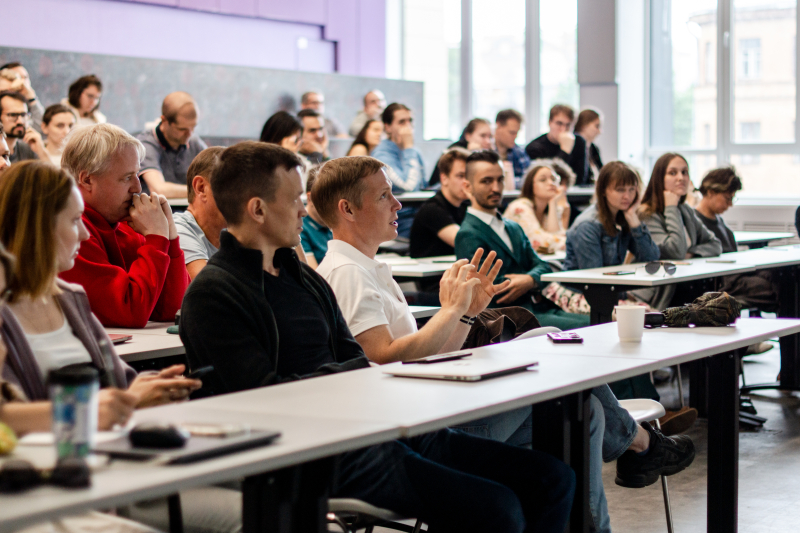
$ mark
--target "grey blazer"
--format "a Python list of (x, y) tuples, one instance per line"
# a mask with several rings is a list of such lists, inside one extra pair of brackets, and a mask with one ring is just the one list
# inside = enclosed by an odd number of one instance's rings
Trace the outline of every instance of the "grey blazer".
[[(722, 251), (722, 245), (718, 238), (704, 225), (689, 205), (683, 203), (676, 207), (672, 206), (666, 207), (663, 214), (657, 213), (641, 220), (647, 225), (653, 240), (658, 246), (661, 252), (660, 259), (665, 260), (677, 260), (684, 259), (687, 253), (701, 257), (711, 257), (720, 255)], [(688, 233), (690, 243), (687, 247), (686, 237)]]

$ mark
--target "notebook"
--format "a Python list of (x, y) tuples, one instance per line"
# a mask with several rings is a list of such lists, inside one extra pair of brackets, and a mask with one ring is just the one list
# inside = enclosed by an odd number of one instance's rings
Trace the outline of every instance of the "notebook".
[(281, 435), (278, 431), (252, 429), (247, 434), (225, 438), (192, 436), (186, 443), (185, 447), (164, 449), (158, 448), (137, 448), (132, 446), (127, 435), (110, 441), (96, 444), (92, 451), (109, 455), (116, 458), (131, 459), (149, 459), (157, 457), (163, 460), (165, 464), (184, 464), (270, 444)]

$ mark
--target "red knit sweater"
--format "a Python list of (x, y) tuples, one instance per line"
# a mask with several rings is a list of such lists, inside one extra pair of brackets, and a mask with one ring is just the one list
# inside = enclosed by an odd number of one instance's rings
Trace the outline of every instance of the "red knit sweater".
[(59, 276), (66, 281), (82, 285), (88, 295), (92, 311), (104, 326), (143, 328), (148, 320), (161, 321), (173, 321), (176, 313), (180, 308), (189, 280), (178, 238), (171, 241), (164, 237), (153, 235), (143, 236), (132, 229), (124, 222), (112, 226), (96, 211), (86, 204), (82, 219), (90, 234), (90, 238), (82, 243), (73, 268)]

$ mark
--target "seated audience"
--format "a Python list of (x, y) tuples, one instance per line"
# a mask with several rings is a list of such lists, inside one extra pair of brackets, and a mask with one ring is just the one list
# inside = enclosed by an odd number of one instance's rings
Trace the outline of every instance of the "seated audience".
[(299, 148), (299, 153), (306, 162), (306, 170), (309, 170), (311, 165), (316, 165), (329, 158), (328, 147), (329, 143), (329, 139), (325, 130), (325, 118), (319, 113), (312, 109), (304, 109), (297, 114), (303, 126), (302, 135), (302, 142)]
[(3, 126), (10, 151), (10, 161), (14, 163), (20, 161), (35, 159), (48, 159), (41, 135), (29, 125), (30, 115), (25, 97), (18, 92), (2, 91), (0, 95), (0, 122)]
[[(211, 184), (218, 206), (229, 224), (221, 239), (221, 248), (188, 289), (182, 310), (181, 334), (192, 369), (212, 364), (215, 368), (206, 381), (216, 393), (234, 392), (304, 378), (369, 367), (368, 360), (348, 329), (331, 288), (311, 268), (301, 264), (291, 249), (300, 242), (301, 220), (306, 214), (300, 198), (303, 192), (297, 156), (282, 148), (261, 143), (243, 142), (224, 150)], [(341, 454), (332, 496), (361, 499), (375, 506), (421, 519), (433, 529), (563, 532), (570, 512), (575, 477), (567, 467), (547, 455), (448, 430), (441, 431)], [(461, 294), (464, 301), (473, 282), (452, 276), (445, 290)], [(461, 304), (458, 312), (463, 314), (468, 305)]]
[(141, 177), (150, 192), (173, 198), (185, 197), (187, 192), (185, 185), (187, 170), (193, 159), (208, 146), (200, 137), (193, 134), (198, 122), (198, 110), (196, 102), (187, 92), (174, 92), (167, 95), (162, 104), (162, 112), (159, 123), (152, 129), (141, 133), (138, 138), (146, 148), (146, 155), (142, 165)]
[(219, 157), (224, 147), (209, 147), (202, 151), (194, 158), (187, 172), (187, 195), (189, 205), (185, 211), (173, 214), (179, 240), (190, 279), (194, 278), (218, 250), (220, 233), (226, 226), (226, 221), (217, 208), (211, 188), (211, 177), (219, 161)]
[(68, 97), (62, 100), (61, 103), (72, 108), (78, 118), (77, 127), (106, 123), (107, 119), (99, 110), (100, 103), (103, 89), (101, 80), (95, 75), (87, 75), (78, 79), (71, 84), (68, 91)]
[[(31, 126), (41, 134), (41, 124), (43, 115), (45, 110), (32, 87), (29, 74), (26, 68), (20, 62), (13, 62), (0, 66), (0, 91), (9, 91), (21, 93), (27, 100), (28, 107), (31, 114)], [(4, 70), (17, 75), (15, 79), (7, 78), (4, 74)]]
[[(91, 311), (87, 297), (82, 287), (56, 279), (57, 273), (71, 269), (81, 243), (90, 237), (82, 221), (83, 201), (73, 179), (64, 171), (42, 162), (26, 162), (15, 165), (0, 182), (0, 251), (5, 245), (17, 255), (16, 268), (9, 268), (11, 297), (6, 308), (0, 310), (0, 338), (5, 340), (8, 352), (0, 380), (12, 384), (22, 393), (21, 398), (31, 402), (3, 406), (2, 416), (17, 432), (49, 431), (51, 410), (46, 381), (48, 371), (76, 364), (90, 365), (100, 372), (102, 389), (99, 394), (98, 429), (107, 430), (118, 424), (124, 427), (134, 409), (184, 401), (201, 386), (201, 381), (183, 378), (184, 365), (174, 365), (157, 372), (137, 374), (116, 353), (105, 331)], [(213, 487), (181, 491), (184, 526), (188, 531), (223, 532), (225, 524), (239, 519), (235, 510), (241, 499), (239, 492)], [(167, 502), (160, 500), (132, 506), (130, 517), (163, 530), (168, 523)], [(207, 503), (210, 499), (216, 501), (213, 516), (209, 516)]]
[(3, 130), (2, 123), (0, 121), (0, 175), (2, 175), (3, 171), (9, 167), (11, 163), (10, 158), (11, 153), (6, 140), (6, 137)]
[[(695, 211), (701, 222), (720, 240), (723, 253), (734, 252), (738, 249), (733, 231), (726, 224), (721, 215), (732, 206), (736, 193), (742, 189), (742, 183), (733, 167), (724, 167), (709, 171), (704, 178), (699, 189), (703, 196)], [(760, 270), (753, 273), (725, 276), (721, 288), (742, 303), (744, 308), (757, 308), (771, 313), (778, 310), (778, 289), (770, 270)], [(748, 354), (763, 353), (773, 348), (773, 343), (763, 342), (748, 347)]]
[(498, 112), (495, 122), (495, 144), (496, 150), (500, 156), (501, 161), (510, 162), (512, 166), (517, 185), (521, 183), (524, 175), (530, 165), (530, 160), (524, 148), (515, 143), (523, 122), (523, 115), (514, 109), (507, 109)]
[(583, 137), (572, 134), (570, 130), (575, 117), (573, 109), (569, 106), (558, 104), (551, 108), (549, 116), (549, 131), (529, 143), (526, 148), (526, 152), (531, 160), (542, 158), (560, 158), (568, 164), (576, 175), (576, 185), (581, 186), (591, 185), (588, 179), (588, 166), (586, 156), (586, 142)]
[(369, 119), (357, 135), (346, 156), (359, 156), (370, 155), (381, 141), (383, 136), (383, 123), (379, 120)]
[(512, 282), (501, 291), (502, 297), (493, 300), (491, 307), (506, 306), (521, 306), (534, 313), (542, 326), (552, 326), (566, 330), (590, 325), (588, 316), (565, 312), (551, 301), (541, 297), (541, 291), (545, 288), (539, 276), (553, 271), (547, 263), (540, 259), (519, 225), (502, 217), (497, 210), (502, 200), (504, 176), (499, 157), (495, 152), (485, 150), (472, 153), (467, 160), (465, 189), (472, 202), (455, 238), (455, 253), (457, 258), (471, 257), (478, 248), (495, 251), (502, 265), (498, 279)]
[[(448, 149), (459, 147), (472, 151), (477, 150), (489, 150), (493, 149), (491, 125), (488, 120), (480, 118), (473, 118), (468, 123), (458, 141), (455, 142), (448, 146)], [(440, 183), (440, 177), (438, 164), (434, 169), (429, 181), (429, 185), (434, 185)]]
[(588, 173), (587, 182), (593, 182), (596, 180), (602, 165), (599, 149), (594, 143), (596, 139), (601, 133), (601, 123), (602, 117), (599, 111), (589, 108), (580, 111), (573, 130), (574, 134), (579, 135), (586, 141), (586, 156), (588, 164)]
[(313, 268), (316, 269), (325, 256), (328, 248), (328, 242), (333, 238), (332, 233), (323, 220), (317, 210), (313, 201), (312, 189), (318, 174), (318, 167), (313, 169), (309, 172), (306, 184), (306, 209), (308, 214), (303, 220), (303, 228), (301, 234), (301, 239), (302, 249), (305, 253), (307, 258), (307, 264)]
[[(656, 161), (639, 210), (642, 222), (646, 225), (660, 251), (660, 260), (681, 260), (694, 257), (713, 257), (722, 253), (722, 243), (701, 221), (693, 209), (685, 203), (686, 196), (693, 187), (689, 175), (688, 164), (684, 157), (676, 153), (666, 153)], [(671, 284), (651, 289), (641, 289), (635, 292), (638, 298), (660, 311), (671, 305), (676, 291), (676, 284)], [(690, 299), (686, 301), (675, 301), (674, 305), (681, 305), (700, 295), (679, 294), (678, 300)]]
[(41, 124), (42, 133), (46, 136), (45, 144), (45, 150), (49, 159), (55, 166), (60, 167), (62, 154), (65, 146), (67, 136), (75, 126), (76, 122), (76, 117), (71, 109), (61, 104), (55, 104), (48, 107), (43, 116)]
[(441, 178), (441, 187), (432, 198), (424, 202), (420, 207), (414, 219), (410, 234), (410, 255), (415, 258), (454, 255), (455, 237), (464, 218), (469, 203), (464, 188), (464, 183), (466, 176), (466, 161), (470, 153), (461, 147), (448, 149), (440, 158), (437, 165)]
[(260, 137), (261, 142), (276, 144), (297, 154), (303, 142), (302, 136), (303, 134), (303, 125), (299, 120), (289, 113), (284, 111), (278, 111), (270, 117), (265, 123), (262, 129)]
[[(444, 274), (442, 309), (419, 331), (410, 310), (387, 266), (374, 259), (381, 242), (396, 236), (395, 226), (381, 223), (391, 220), (400, 203), (391, 200), (391, 184), (382, 171), (383, 164), (371, 158), (333, 160), (321, 168), (315, 190), (320, 213), (333, 229), (334, 239), (318, 271), (328, 282), (333, 290), (349, 328), (369, 359), (380, 364), (414, 359), (461, 348), (470, 330), (469, 320), (485, 308), (495, 294), (508, 284), (492, 285), (500, 266), (493, 267), (495, 252), (490, 252), (479, 271), (475, 270), (483, 255), (483, 249), (477, 251), (469, 266), (462, 259)], [(610, 531), (602, 481), (603, 446), (609, 450), (608, 461), (616, 459), (629, 447), (640, 450), (648, 446), (649, 434), (645, 428), (638, 426), (628, 413), (622, 409), (607, 387), (596, 387), (592, 401), (591, 444), (592, 454), (590, 504), (598, 531)], [(531, 443), (533, 418), (529, 408), (523, 408), (458, 426), (470, 433), (528, 447)], [(453, 276), (460, 275), (462, 267), (468, 269), (465, 277), (480, 281), (474, 286), (466, 314), (460, 318), (457, 306), (458, 295), (446, 291)], [(631, 454), (622, 461), (622, 471), (642, 469), (642, 465), (630, 465)], [(692, 454), (691, 442), (685, 437), (678, 440), (687, 453)], [(609, 411), (608, 424), (604, 422), (604, 409)], [(661, 461), (670, 461), (662, 449)], [(381, 233), (374, 228), (386, 227)]]
[(138, 176), (141, 161), (145, 158), (145, 148), (140, 142), (120, 128), (105, 123), (75, 130), (70, 136), (62, 158), (62, 166), (74, 176), (85, 203), (82, 219), (90, 234), (89, 240), (82, 245), (74, 267), (60, 276), (65, 280), (83, 285), (94, 312), (104, 326), (140, 328), (145, 326), (148, 320), (173, 321), (189, 281), (171, 209), (165, 196), (142, 194)]
[(504, 213), (504, 217), (520, 225), (536, 251), (542, 253), (550, 253), (566, 250), (566, 227), (569, 220), (569, 205), (566, 201), (566, 192), (569, 182), (574, 179), (574, 172), (559, 159), (550, 160), (538, 160), (533, 163), (525, 178), (519, 198), (510, 203)]
[(307, 109), (314, 110), (324, 117), (324, 128), (328, 138), (347, 138), (348, 136), (343, 127), (334, 119), (325, 113), (325, 101), (323, 93), (314, 91), (304, 93), (301, 97), (300, 107), (301, 111)]
[[(383, 140), (374, 151), (372, 155), (387, 166), (386, 172), (393, 185), (393, 194), (422, 190), (426, 185), (424, 170), (424, 162), (420, 151), (414, 147), (413, 119), (410, 108), (400, 103), (393, 103), (384, 109), (382, 117), (387, 138)], [(404, 207), (398, 213), (398, 232), (399, 236), (407, 239), (417, 210), (412, 207)]]
[(386, 99), (383, 93), (379, 90), (372, 90), (364, 96), (364, 105), (363, 109), (359, 111), (351, 123), (348, 131), (351, 137), (356, 137), (368, 120), (381, 120), (382, 114), (386, 106)]

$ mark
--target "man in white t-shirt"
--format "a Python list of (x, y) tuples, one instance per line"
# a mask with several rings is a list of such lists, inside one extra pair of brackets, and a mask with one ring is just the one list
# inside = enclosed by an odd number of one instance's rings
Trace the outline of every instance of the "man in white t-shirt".
[(441, 310), (419, 331), (401, 290), (392, 277), (390, 267), (374, 259), (380, 244), (397, 237), (397, 213), (402, 206), (391, 193), (392, 184), (385, 172), (383, 163), (371, 157), (350, 157), (329, 161), (320, 168), (314, 190), (315, 208), (334, 233), (328, 244), (328, 252), (316, 271), (332, 286), (351, 332), (370, 359), (381, 364), (397, 361), (414, 359), (461, 348), (477, 315), (486, 308), (493, 296), (506, 286), (492, 284), (500, 265), (493, 267), (494, 253), (490, 253), (480, 271), (475, 270), (483, 252), (478, 250), (470, 264), (465, 260), (457, 262), (443, 275), (440, 291)]
[[(317, 211), (333, 232), (327, 254), (316, 271), (331, 285), (348, 326), (370, 360), (382, 364), (403, 360), (409, 360), (458, 349), (462, 346), (474, 317), (484, 309), (493, 295), (505, 291), (508, 282), (493, 285), (503, 261), (495, 261), (495, 252), (490, 252), (479, 271), (475, 271), (484, 251), (479, 248), (469, 264), (463, 258), (444, 274), (440, 288), (441, 310), (419, 331), (401, 290), (392, 277), (390, 267), (374, 259), (380, 244), (397, 236), (397, 212), (401, 206), (391, 192), (391, 182), (384, 173), (384, 165), (374, 158), (362, 156), (336, 159), (327, 162), (319, 169), (314, 188), (314, 201)], [(625, 486), (640, 487), (655, 482), (660, 474), (670, 475), (686, 467), (674, 443), (646, 424), (638, 425), (619, 404), (606, 384), (593, 389), (590, 398), (590, 506), (597, 533), (610, 533), (611, 529), (602, 479), (602, 463), (618, 459), (617, 483)], [(472, 433), (517, 445), (530, 445), (533, 421), (530, 408), (523, 408), (468, 423), (461, 428)], [(454, 281), (470, 279), (460, 287), (453, 291)], [(465, 290), (471, 290), (472, 294), (468, 299)]]

